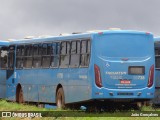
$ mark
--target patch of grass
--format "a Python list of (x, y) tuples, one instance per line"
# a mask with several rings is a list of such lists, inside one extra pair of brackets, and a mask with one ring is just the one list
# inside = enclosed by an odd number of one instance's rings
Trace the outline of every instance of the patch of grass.
[(159, 107), (155, 108), (157, 107), (147, 106), (143, 106), (141, 109), (141, 111), (160, 111), (160, 108)]
[(34, 105), (19, 104), (14, 102), (8, 102), (5, 100), (0, 100), (0, 111), (48, 111), (48, 109), (43, 108), (39, 108)]
[[(148, 120), (159, 120), (159, 117), (120, 117), (118, 116), (123, 116), (121, 115), (126, 113), (124, 112), (118, 112), (120, 111), (112, 112), (104, 112), (100, 113), (96, 112), (83, 112), (79, 110), (74, 110), (74, 111), (69, 109), (63, 110), (49, 109), (43, 108), (39, 108), (34, 105), (20, 104), (18, 104), (14, 102), (8, 102), (5, 100), (0, 100), (0, 111), (43, 111), (48, 113), (49, 116), (50, 112), (54, 113), (54, 115), (53, 117), (41, 118), (37, 118), (35, 117), (31, 119), (38, 120), (71, 120), (104, 120), (112, 119), (115, 120)], [(139, 111), (133, 110), (129, 112), (132, 112), (137, 113), (145, 111), (160, 111), (160, 108), (156, 108), (156, 110), (151, 107), (152, 106), (148, 106), (146, 107), (142, 107), (141, 111)], [(64, 111), (65, 111), (67, 115), (68, 110), (69, 111), (71, 112), (73, 116), (72, 117), (68, 117), (61, 115)], [(8, 120), (27, 120), (30, 118), (8, 118)], [(82, 117), (79, 116), (83, 115), (82, 116)], [(77, 117), (78, 116), (80, 117)], [(119, 117), (116, 117), (117, 116)], [(3, 120), (3, 117), (2, 119)], [(4, 119), (5, 120), (6, 118)]]

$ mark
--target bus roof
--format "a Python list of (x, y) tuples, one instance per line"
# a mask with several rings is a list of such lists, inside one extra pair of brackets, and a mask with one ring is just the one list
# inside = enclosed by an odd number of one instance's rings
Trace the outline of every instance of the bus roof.
[(154, 37), (154, 41), (156, 42), (160, 42), (160, 36), (156, 37)]
[(9, 46), (9, 43), (11, 42), (7, 41), (0, 40), (0, 46)]
[(45, 42), (54, 41), (65, 40), (78, 39), (89, 38), (93, 36), (91, 35), (101, 34), (99, 35), (106, 34), (116, 34), (114, 33), (119, 34), (119, 33), (122, 34), (129, 34), (127, 33), (136, 34), (148, 34), (152, 35), (152, 33), (145, 32), (141, 31), (131, 30), (92, 30), (94, 31), (89, 31), (84, 33), (65, 34), (66, 35), (61, 34), (60, 36), (53, 36), (41, 37), (35, 38), (19, 39), (20, 40), (16, 39), (18, 40), (15, 39), (9, 42), (12, 44), (25, 44), (30, 43)]
[(95, 33), (95, 34), (103, 32), (103, 34), (107, 34), (118, 33), (126, 33), (139, 34), (153, 34), (151, 33), (142, 31), (132, 30), (122, 30), (118, 29), (120, 30), (112, 29), (114, 30), (99, 30), (87, 31), (90, 33)]

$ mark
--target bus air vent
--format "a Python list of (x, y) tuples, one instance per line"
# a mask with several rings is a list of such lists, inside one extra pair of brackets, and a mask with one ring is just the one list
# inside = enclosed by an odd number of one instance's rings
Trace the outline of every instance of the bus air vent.
[(116, 94), (119, 95), (125, 95), (130, 96), (134, 94), (132, 93), (128, 93), (124, 92), (126, 93), (120, 92)]

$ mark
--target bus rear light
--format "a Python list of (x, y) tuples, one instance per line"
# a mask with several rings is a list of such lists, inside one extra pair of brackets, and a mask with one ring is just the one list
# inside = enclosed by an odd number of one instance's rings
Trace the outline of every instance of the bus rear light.
[(95, 76), (95, 82), (97, 86), (101, 88), (102, 86), (102, 82), (101, 75), (99, 67), (95, 64), (94, 66)]
[(146, 34), (151, 34), (148, 32), (146, 32)]
[(148, 85), (148, 87), (151, 87), (153, 85), (154, 73), (154, 65), (152, 65), (149, 72)]
[(102, 32), (98, 32), (99, 35), (102, 35), (104, 33)]
[(121, 58), (122, 61), (128, 61), (130, 59), (128, 58)]

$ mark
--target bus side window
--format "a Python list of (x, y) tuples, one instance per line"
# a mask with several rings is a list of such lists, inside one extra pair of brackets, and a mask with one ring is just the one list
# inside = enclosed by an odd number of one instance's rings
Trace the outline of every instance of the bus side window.
[(82, 40), (81, 43), (81, 52), (80, 63), (81, 67), (87, 67), (89, 65), (90, 55), (90, 40)]
[(158, 49), (155, 49), (155, 55), (158, 55)]
[(19, 68), (17, 69), (22, 68), (23, 68), (23, 62), (24, 50), (24, 46), (17, 46), (16, 53), (16, 68)]
[(52, 53), (51, 51), (51, 67), (57, 68), (59, 65), (59, 56), (60, 52), (59, 54), (60, 50), (60, 43), (58, 42), (54, 42), (51, 49)]
[(156, 68), (158, 68), (159, 70), (160, 66), (160, 57), (156, 57)]
[(70, 52), (70, 42), (66, 41), (67, 42), (62, 42), (61, 45), (61, 50), (60, 54), (61, 52), (60, 59), (60, 67), (63, 68), (67, 68), (69, 64)]
[(90, 41), (91, 40), (88, 40), (87, 45), (87, 53), (90, 54), (90, 48), (91, 50), (90, 46), (91, 48)]
[(8, 67), (9, 69), (13, 69), (14, 67), (14, 63), (15, 53), (14, 55), (15, 47), (14, 46), (10, 46), (9, 48), (8, 61)]
[(155, 60), (156, 64), (155, 64), (157, 69), (160, 69), (160, 49), (157, 49), (156, 47), (155, 52)]
[(80, 41), (72, 41), (71, 44), (71, 54), (70, 67), (74, 67), (72, 68), (76, 67), (79, 67), (80, 55)]
[(24, 59), (23, 64), (26, 69), (27, 68), (32, 68), (32, 45), (26, 45), (24, 50), (24, 54), (23, 61)]
[(7, 66), (8, 62), (7, 59), (8, 61), (8, 48), (6, 47), (2, 47), (0, 50), (0, 68), (3, 69), (7, 69), (8, 65)]
[(35, 44), (37, 45), (33, 45), (33, 67), (36, 68), (40, 68), (41, 66), (41, 55), (42, 51), (41, 48), (41, 44)]
[(51, 56), (50, 58), (51, 52), (51, 50), (52, 44), (46, 44), (46, 43), (42, 45), (42, 67), (45, 68), (49, 68), (50, 66), (50, 62), (51, 64), (50, 60)]
[(38, 54), (38, 45), (33, 45), (33, 56), (37, 56)]

